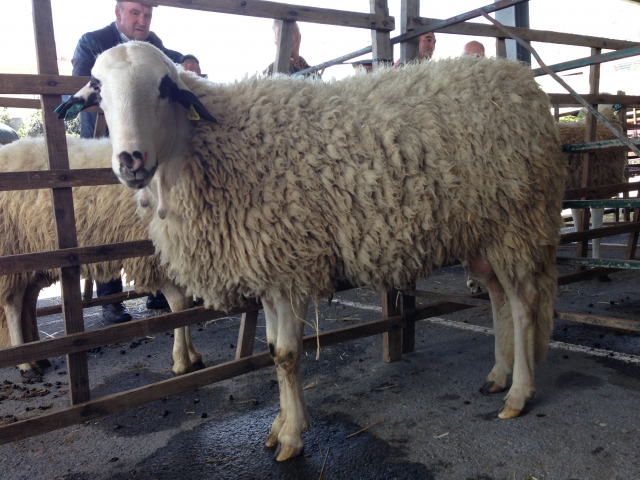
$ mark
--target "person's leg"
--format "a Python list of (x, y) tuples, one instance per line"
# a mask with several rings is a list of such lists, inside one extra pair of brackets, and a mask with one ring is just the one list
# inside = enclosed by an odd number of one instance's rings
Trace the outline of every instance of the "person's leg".
[(146, 304), (146, 308), (149, 309), (159, 310), (166, 309), (170, 307), (168, 301), (163, 293), (158, 291), (156, 295), (150, 294), (147, 299)]
[[(122, 302), (106, 305), (102, 307), (103, 318), (109, 322), (114, 323), (122, 323), (131, 320), (131, 315), (127, 312), (126, 308)], [(112, 294), (121, 293), (123, 290), (122, 280), (119, 278), (104, 283), (96, 281), (97, 298)]]

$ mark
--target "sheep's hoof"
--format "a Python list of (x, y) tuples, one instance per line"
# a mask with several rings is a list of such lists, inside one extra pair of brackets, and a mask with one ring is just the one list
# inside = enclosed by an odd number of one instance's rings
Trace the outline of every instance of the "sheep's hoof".
[(509, 419), (518, 417), (521, 414), (522, 410), (520, 409), (511, 408), (505, 404), (497, 416), (501, 419)]
[(51, 367), (52, 366), (51, 362), (47, 359), (41, 359), (43, 360), (38, 360), (36, 361), (36, 365), (43, 370)]
[(186, 374), (191, 373), (196, 370), (192, 367), (194, 366), (191, 365), (178, 369), (174, 366), (175, 367), (171, 370), (174, 376), (178, 376)]
[(285, 461), (298, 456), (301, 455), (304, 450), (304, 445), (301, 447), (288, 446), (284, 446), (280, 445), (276, 451), (276, 461), (280, 462)]
[(194, 371), (202, 370), (202, 369), (206, 368), (206, 365), (200, 360), (201, 361), (194, 362), (192, 365)]
[(278, 434), (270, 433), (266, 440), (265, 441), (265, 446), (269, 448), (277, 447), (278, 443)]
[(481, 394), (486, 395), (497, 393), (501, 392), (505, 390), (505, 387), (501, 386), (496, 383), (492, 381), (489, 381), (484, 384), (479, 390)]
[(43, 372), (36, 367), (35, 366), (31, 369), (27, 370), (20, 370), (21, 377), (27, 379), (34, 379), (42, 376)]

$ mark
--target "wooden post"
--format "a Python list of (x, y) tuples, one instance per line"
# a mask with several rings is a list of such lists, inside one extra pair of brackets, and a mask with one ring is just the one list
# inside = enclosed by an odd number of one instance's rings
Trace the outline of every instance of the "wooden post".
[(258, 311), (247, 312), (242, 314), (237, 346), (236, 353), (236, 360), (253, 355), (254, 346), (257, 323), (258, 315)]
[(554, 118), (556, 122), (559, 122), (560, 118), (559, 105), (557, 104), (555, 104), (553, 105), (554, 109)]
[[(408, 25), (410, 25), (413, 18), (419, 18), (419, 0), (402, 0), (401, 7), (401, 33), (403, 34), (414, 29), (408, 29)], [(402, 42), (400, 45), (400, 60), (402, 64), (412, 61), (417, 57), (418, 50), (419, 36), (406, 42)]]
[[(393, 47), (390, 41), (390, 31), (381, 31), (371, 30), (372, 40), (373, 70), (376, 70), (386, 64), (393, 64)], [(388, 16), (389, 12), (387, 2), (387, 0), (370, 0), (370, 13), (386, 15)]]
[(294, 31), (294, 21), (283, 21), (281, 20), (277, 22), (277, 28), (279, 33), (276, 42), (277, 46), (276, 53), (276, 58), (273, 71), (275, 73), (283, 73), (290, 74), (290, 63), (292, 42), (292, 38)]
[(506, 39), (504, 38), (496, 38), (496, 56), (499, 58), (506, 58), (507, 56)]
[[(406, 320), (406, 324), (402, 331), (402, 353), (412, 353), (415, 349), (415, 320), (407, 318)], [(401, 295), (401, 313), (404, 314), (409, 310), (416, 308), (416, 296)], [(415, 291), (416, 287), (414, 282), (408, 288)]]
[[(32, 5), (38, 68), (40, 74), (58, 75), (56, 48), (50, 0), (32, 0)], [(57, 119), (54, 110), (61, 102), (61, 95), (41, 95), (41, 104), (48, 158), (49, 169), (69, 169), (64, 123)], [(75, 333), (84, 331), (84, 326), (80, 286), (80, 270), (79, 266), (61, 268), (63, 315), (66, 334)], [(56, 243), (58, 249), (77, 247), (77, 240), (72, 192), (72, 188), (56, 188), (51, 190), (52, 202), (57, 234)], [(90, 397), (87, 361), (85, 351), (67, 355), (71, 405), (87, 401)]]
[(107, 127), (105, 118), (103, 113), (98, 113), (96, 116), (96, 121), (94, 131), (94, 138), (99, 138), (104, 136), (106, 132), (106, 127)]
[[(593, 169), (594, 157), (594, 153), (587, 153), (583, 155), (583, 173), (581, 187), (587, 187), (591, 182), (591, 172)], [(596, 95), (599, 93), (600, 64), (590, 65), (590, 78), (589, 76), (590, 89), (589, 93)], [(597, 120), (593, 114), (589, 113), (587, 115), (585, 139), (586, 142), (591, 142), (596, 140)], [(590, 213), (588, 209), (581, 209), (577, 231), (581, 231), (588, 230)], [(578, 257), (587, 257), (588, 249), (588, 240), (578, 241), (577, 254)], [(601, 48), (591, 48), (591, 56), (601, 54)], [(576, 271), (583, 271), (585, 267), (578, 267)], [(594, 103), (593, 107), (597, 109), (598, 105)]]
[[(383, 360), (388, 363), (394, 362), (400, 360), (402, 355), (402, 338), (403, 336), (402, 329), (396, 328), (384, 333), (383, 334)], [(383, 319), (395, 316), (401, 314), (401, 295), (398, 290), (382, 291), (382, 315)]]

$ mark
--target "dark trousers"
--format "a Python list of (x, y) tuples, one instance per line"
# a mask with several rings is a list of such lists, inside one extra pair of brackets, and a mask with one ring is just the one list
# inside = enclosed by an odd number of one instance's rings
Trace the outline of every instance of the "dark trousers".
[(107, 295), (119, 293), (123, 292), (123, 284), (121, 278), (117, 278), (105, 283), (100, 282), (96, 281), (96, 285), (97, 297), (102, 297)]

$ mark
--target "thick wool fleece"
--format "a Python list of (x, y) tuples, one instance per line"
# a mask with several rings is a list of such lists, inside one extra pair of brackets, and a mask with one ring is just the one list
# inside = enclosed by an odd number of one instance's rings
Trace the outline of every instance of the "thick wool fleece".
[(387, 70), (330, 83), (286, 77), (248, 78), (233, 84), (215, 85), (185, 73), (180, 76), (218, 121), (217, 125), (201, 122), (192, 130), (188, 157), (170, 196), (168, 218), (151, 220), (150, 234), (172, 279), (205, 300), (205, 305), (225, 310), (243, 301), (243, 297), (273, 293), (318, 299), (333, 293), (338, 278), (380, 289), (404, 285), (457, 258), (464, 262), (480, 255), (515, 279), (532, 279), (544, 294), (544, 323), (549, 324), (555, 291), (555, 254), (558, 242), (565, 167), (547, 96), (536, 83), (529, 68), (504, 60), (451, 59)]
[[(79, 247), (147, 239), (148, 233), (136, 214), (136, 198), (133, 192), (120, 184), (74, 188), (74, 206)], [(49, 190), (0, 191), (0, 256), (55, 250), (55, 231)], [(85, 265), (81, 266), (81, 276), (104, 282), (120, 276), (123, 267), (128, 279), (135, 281), (137, 288), (143, 291), (155, 291), (167, 281), (166, 273), (158, 267), (158, 257), (152, 256)], [(45, 170), (47, 154), (43, 138), (33, 139), (22, 139), (0, 148), (0, 172)], [(71, 168), (107, 168), (111, 166), (111, 144), (109, 140), (96, 140), (67, 138)], [(20, 292), (39, 275), (46, 275), (52, 283), (58, 280), (58, 270), (24, 273), (0, 277), (0, 307), (5, 305), (10, 295)], [(7, 332), (4, 313), (0, 308), (0, 343), (8, 341), (1, 332)]]
[[(588, 186), (597, 186), (626, 183), (625, 170), (628, 161), (626, 148), (619, 149), (607, 149), (595, 153), (593, 167), (591, 171), (591, 180)], [(575, 122), (557, 124), (560, 138), (562, 144), (585, 143), (586, 119)], [(583, 164), (583, 155), (578, 153), (565, 154), (567, 164), (566, 189), (580, 188), (582, 184)], [(598, 140), (611, 140), (617, 138), (606, 126), (598, 122), (596, 136)], [(610, 108), (601, 112), (617, 129), (622, 130), (622, 124)]]

